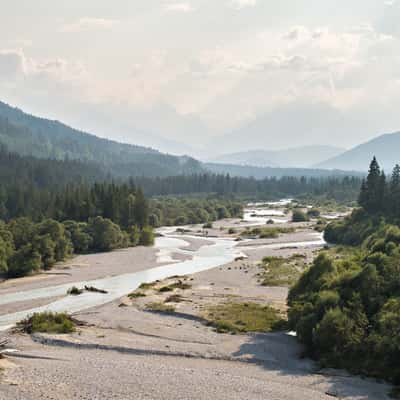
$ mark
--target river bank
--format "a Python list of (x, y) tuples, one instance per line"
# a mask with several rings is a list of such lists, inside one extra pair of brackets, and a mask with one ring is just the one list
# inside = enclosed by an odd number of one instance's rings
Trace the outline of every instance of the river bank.
[[(341, 371), (324, 371), (311, 361), (301, 357), (302, 349), (294, 337), (283, 332), (269, 333), (249, 333), (237, 335), (216, 332), (205, 320), (205, 313), (210, 306), (232, 302), (266, 304), (285, 313), (288, 286), (262, 286), (260, 280), (260, 260), (266, 256), (290, 258), (295, 255), (303, 260), (302, 268), (311, 260), (324, 243), (308, 223), (296, 224), (294, 232), (281, 235), (277, 238), (235, 241), (241, 229), (255, 221), (219, 221), (208, 233), (208, 239), (196, 237), (205, 234), (200, 227), (190, 227), (188, 232), (181, 234), (170, 228), (163, 231), (166, 236), (158, 243), (159, 249), (152, 257), (158, 256), (165, 264), (164, 276), (145, 290), (139, 289), (143, 296), (125, 296), (139, 286), (136, 281), (129, 281), (124, 289), (129, 291), (106, 302), (78, 310), (74, 316), (85, 323), (76, 333), (58, 336), (38, 334), (33, 336), (8, 334), (9, 347), (19, 352), (11, 353), (4, 377), (0, 381), (0, 399), (94, 399), (99, 398), (134, 399), (266, 399), (329, 399), (333, 397), (345, 399), (385, 399), (389, 390), (388, 386), (351, 376)], [(169, 314), (148, 311), (147, 307), (149, 303), (168, 304), (175, 310)], [(185, 283), (171, 292), (159, 290), (178, 281)], [(231, 225), (237, 228), (236, 234), (229, 234), (228, 229)], [(80, 302), (87, 302), (92, 294), (85, 294)], [(152, 281), (147, 269), (145, 277), (147, 282)], [(180, 255), (185, 257), (181, 262), (175, 262)], [(282, 220), (281, 224), (294, 225)], [(172, 294), (175, 301), (168, 301)], [(50, 304), (58, 304), (49, 298)], [(122, 274), (123, 280), (130, 275)], [(174, 275), (185, 276), (168, 278)], [(10, 292), (9, 296), (18, 294)]]

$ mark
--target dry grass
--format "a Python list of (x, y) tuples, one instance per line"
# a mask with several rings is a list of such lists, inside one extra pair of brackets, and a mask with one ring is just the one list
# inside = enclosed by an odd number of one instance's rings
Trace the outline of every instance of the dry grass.
[(175, 307), (164, 303), (158, 302), (154, 302), (146, 305), (146, 310), (148, 311), (164, 313), (171, 313), (175, 312)]

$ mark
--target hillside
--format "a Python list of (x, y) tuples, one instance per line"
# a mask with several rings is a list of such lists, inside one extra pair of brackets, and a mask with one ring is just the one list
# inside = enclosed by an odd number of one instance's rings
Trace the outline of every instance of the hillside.
[(211, 161), (216, 163), (233, 164), (261, 167), (280, 167), (303, 168), (309, 168), (318, 163), (343, 153), (344, 149), (336, 147), (330, 146), (314, 145), (316, 146), (307, 146), (274, 151), (262, 150), (253, 150), (222, 155), (215, 158)]
[(4, 103), (0, 102), (0, 143), (5, 145), (9, 151), (17, 153), (21, 155), (62, 160), (66, 159), (79, 160), (87, 162), (94, 162), (100, 165), (113, 175), (122, 177), (135, 176), (165, 176), (198, 172), (202, 171), (201, 164), (192, 158), (184, 156), (180, 157), (164, 154), (150, 148), (121, 143), (101, 138), (91, 134), (79, 131), (59, 122), (33, 116), (23, 112)]
[(391, 171), (395, 164), (399, 162), (400, 136), (400, 132), (395, 132), (397, 133), (385, 134), (380, 136), (356, 147), (337, 156), (315, 165), (316, 168), (331, 169), (341, 169), (362, 171), (366, 171), (368, 165), (373, 156), (376, 156), (379, 160), (381, 165), (387, 172)]

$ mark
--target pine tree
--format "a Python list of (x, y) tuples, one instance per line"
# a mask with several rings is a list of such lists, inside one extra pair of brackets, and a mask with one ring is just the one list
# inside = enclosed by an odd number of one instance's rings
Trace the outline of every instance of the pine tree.
[(362, 197), (363, 207), (368, 213), (372, 214), (376, 214), (383, 211), (384, 203), (384, 191), (386, 183), (385, 175), (381, 172), (380, 167), (375, 156), (374, 157), (370, 165), (370, 166), (364, 189), (365, 192)]

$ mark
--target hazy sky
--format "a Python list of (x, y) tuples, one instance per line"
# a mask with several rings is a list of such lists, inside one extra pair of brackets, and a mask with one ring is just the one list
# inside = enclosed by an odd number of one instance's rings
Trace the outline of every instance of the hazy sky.
[[(400, 2), (394, 0), (69, 0), (0, 0), (0, 99), (21, 107), (33, 113), (58, 119), (101, 135), (137, 142), (157, 142), (161, 138), (175, 140), (198, 147), (207, 143), (213, 138), (242, 128), (236, 135), (238, 145), (248, 126), (254, 140), (262, 140), (260, 147), (280, 148), (305, 143), (334, 144), (348, 147), (383, 132), (400, 130)], [(258, 146), (244, 137), (243, 146), (250, 148)], [(167, 148), (167, 142), (158, 144)]]

